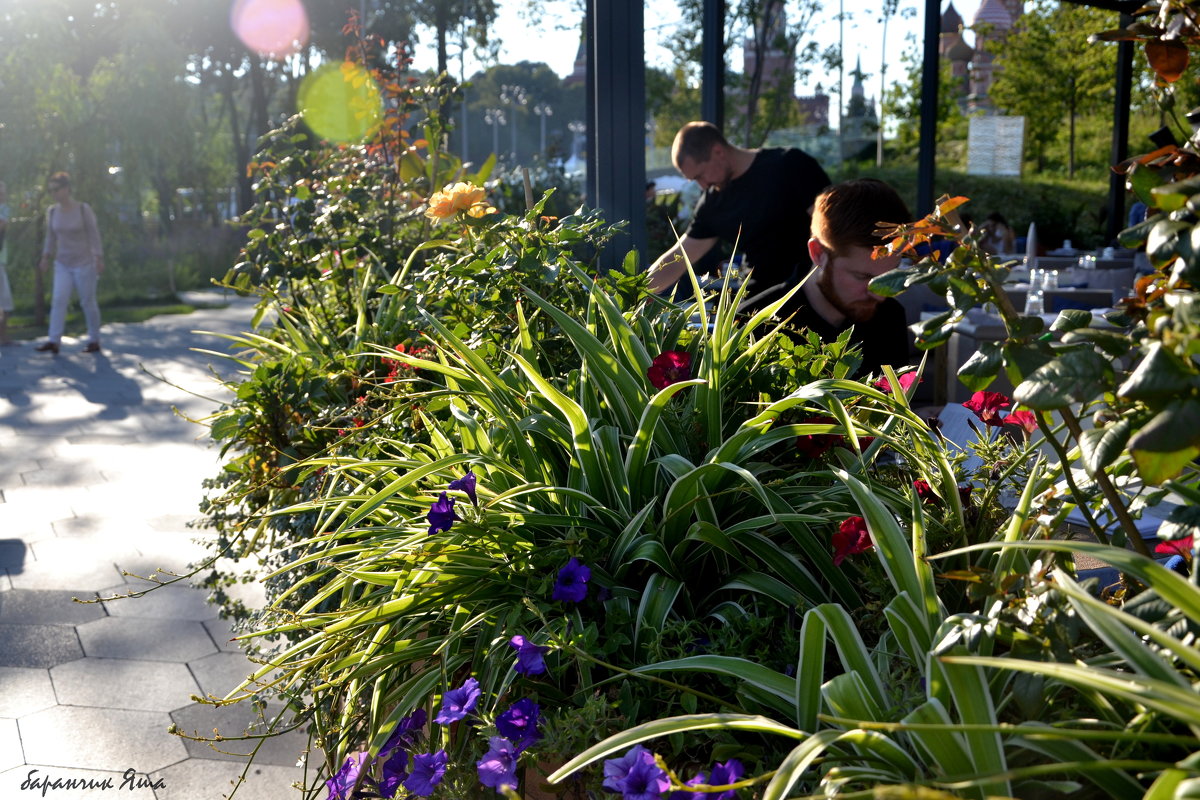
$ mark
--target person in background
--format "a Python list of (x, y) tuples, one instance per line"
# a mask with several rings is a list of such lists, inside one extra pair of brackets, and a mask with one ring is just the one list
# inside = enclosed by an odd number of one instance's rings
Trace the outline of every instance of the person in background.
[(44, 273), (53, 262), (54, 269), (48, 340), (34, 348), (39, 351), (58, 354), (65, 326), (67, 309), (73, 292), (77, 293), (87, 323), (88, 339), (82, 351), (92, 353), (100, 352), (100, 315), (96, 295), (97, 280), (104, 268), (102, 249), (95, 215), (88, 203), (81, 203), (72, 197), (70, 176), (64, 171), (51, 176), (47, 187), (56, 202), (47, 209), (45, 241), (39, 267)]
[(856, 375), (879, 374), (883, 365), (902, 366), (908, 364), (910, 336), (904, 310), (897, 300), (873, 294), (868, 287), (870, 280), (900, 266), (900, 256), (873, 258), (873, 249), (886, 242), (875, 233), (881, 223), (907, 223), (912, 219), (905, 203), (891, 186), (879, 180), (865, 178), (847, 181), (828, 188), (816, 198), (807, 248), (813, 265), (812, 273), (800, 288), (775, 315), (780, 319), (790, 319), (791, 328), (812, 330), (825, 342), (833, 341), (852, 325), (851, 341), (860, 345), (863, 359)]
[(984, 234), (980, 242), (981, 249), (990, 254), (1010, 254), (1014, 252), (1015, 235), (1013, 230), (1004, 217), (998, 212), (992, 212), (986, 217), (982, 227)]
[(734, 244), (750, 268), (747, 291), (749, 299), (773, 286), (793, 287), (810, 263), (804, 244), (809, 234), (811, 206), (817, 194), (831, 182), (817, 160), (799, 149), (743, 149), (730, 144), (717, 127), (707, 122), (689, 122), (678, 131), (672, 146), (672, 161), (682, 176), (699, 184), (703, 192), (683, 237), (650, 266), (650, 291), (657, 293), (672, 288), (686, 272), (685, 259), (695, 265), (721, 240)]
[(7, 230), (10, 214), (7, 198), (7, 190), (5, 182), (0, 181), (0, 346), (12, 344), (8, 334), (8, 315), (15, 309), (11, 290), (6, 271), (7, 249)]

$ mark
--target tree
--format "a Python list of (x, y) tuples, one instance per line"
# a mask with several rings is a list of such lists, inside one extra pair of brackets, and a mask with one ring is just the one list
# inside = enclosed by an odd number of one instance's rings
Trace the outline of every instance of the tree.
[[(901, 56), (906, 78), (891, 85), (886, 96), (886, 105), (897, 126), (893, 146), (899, 153), (915, 161), (920, 141), (922, 82), (922, 49), (915, 44)], [(961, 162), (963, 147), (967, 134), (967, 119), (959, 105), (961, 80), (952, 75), (950, 62), (942, 59), (939, 70), (939, 86), (936, 106), (938, 162), (944, 164)]]
[(1027, 138), (1039, 169), (1043, 168), (1047, 146), (1057, 137), (1065, 118), (1068, 128), (1068, 175), (1074, 177), (1076, 167), (1075, 144), (1077, 118), (1082, 114), (1102, 111), (1111, 101), (1115, 67), (1115, 49), (1088, 44), (1089, 34), (1115, 27), (1116, 17), (1114, 13), (1068, 3), (1040, 0), (1022, 16), (1009, 37), (988, 45), (996, 55), (996, 76), (989, 95), (999, 109), (1026, 118)]

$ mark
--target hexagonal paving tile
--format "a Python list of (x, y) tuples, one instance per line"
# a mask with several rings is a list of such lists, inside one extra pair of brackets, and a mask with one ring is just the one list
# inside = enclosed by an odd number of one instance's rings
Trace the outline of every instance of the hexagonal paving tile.
[(82, 600), (95, 598), (95, 594), (66, 591), (21, 589), (17, 588), (0, 598), (0, 623), (40, 624), (75, 624), (103, 618), (106, 612), (102, 604), (74, 602), (76, 597)]
[(232, 630), (232, 620), (213, 619), (203, 622), (206, 629), (215, 642), (219, 649), (223, 652), (239, 653), (243, 652), (243, 646), (232, 638), (239, 634)]
[(16, 719), (0, 719), (0, 772), (24, 764), (25, 762)]
[(63, 590), (78, 593), (94, 593), (122, 582), (123, 578), (115, 565), (109, 560), (90, 562), (81, 562), (73, 561), (57, 564), (51, 561), (27, 561), (20, 572), (9, 571), (13, 587), (18, 589)]
[(80, 658), (84, 655), (76, 631), (69, 626), (50, 625), (0, 624), (0, 666), (15, 667), (39, 667), (46, 668)]
[[(248, 732), (262, 734), (265, 728), (250, 703), (248, 701), (219, 707), (198, 703), (170, 714), (182, 732), (189, 735), (195, 733), (203, 737), (211, 737), (215, 727), (225, 737), (241, 736)], [(281, 766), (293, 766), (308, 749), (308, 736), (300, 729), (263, 739), (254, 763)], [(215, 749), (207, 743), (185, 739), (184, 743), (190, 756), (196, 758), (223, 760), (244, 760), (257, 744), (257, 740), (215, 742)], [(280, 711), (277, 706), (269, 705), (265, 717), (268, 722)]]
[[(154, 790), (149, 784), (156, 779), (146, 775), (131, 775), (128, 779), (122, 772), (66, 768), (41, 765), (24, 765), (0, 773), (0, 796), (7, 798), (68, 798), (72, 800), (99, 800), (106, 797), (118, 797), (134, 800), (156, 800)], [(43, 796), (43, 784), (47, 787)]]
[[(214, 800), (227, 797), (241, 774), (243, 766), (238, 762), (192, 758), (153, 774), (150, 778), (163, 780), (166, 785), (156, 791), (157, 800)], [(300, 792), (291, 785), (304, 779), (303, 768), (268, 765), (256, 761), (251, 767), (244, 782), (238, 788), (234, 800), (287, 800), (300, 797)]]
[(167, 714), (156, 712), (57, 706), (22, 718), (18, 723), (27, 762), (58, 767), (72, 767), (89, 770), (122, 771), (130, 768), (147, 773), (162, 769), (183, 759), (187, 752), (182, 741), (166, 731), (172, 721)]
[(56, 702), (53, 686), (47, 669), (8, 667), (0, 667), (0, 718), (18, 718), (30, 713), (54, 706)]
[(199, 621), (211, 619), (218, 614), (218, 608), (207, 603), (205, 591), (180, 584), (157, 587), (146, 581), (135, 581), (99, 594), (103, 597), (125, 594), (131, 591), (146, 591), (141, 597), (117, 599), (104, 604), (110, 615), (117, 617), (172, 619)]
[(217, 650), (201, 623), (169, 620), (108, 617), (78, 626), (77, 630), (87, 656), (141, 660), (185, 662), (195, 660)]
[(96, 658), (85, 658), (52, 668), (50, 673), (58, 703), (65, 705), (157, 711), (170, 711), (193, 703), (191, 696), (199, 693), (199, 689), (186, 665), (165, 662)]
[(221, 698), (262, 666), (250, 661), (240, 652), (219, 652), (191, 662), (187, 664), (205, 696), (211, 695)]

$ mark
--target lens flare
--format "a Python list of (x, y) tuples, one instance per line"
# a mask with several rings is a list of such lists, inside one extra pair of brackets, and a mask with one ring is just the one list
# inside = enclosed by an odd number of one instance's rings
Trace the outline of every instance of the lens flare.
[(383, 107), (380, 91), (369, 73), (363, 68), (350, 62), (325, 65), (307, 77), (302, 83), (298, 93), (299, 110), (309, 127), (321, 138), (338, 143), (350, 143), (364, 140), (376, 129), (382, 119)]
[(307, 43), (310, 32), (308, 17), (300, 0), (236, 0), (231, 10), (230, 19), (232, 29), (247, 48), (263, 56), (279, 59), (292, 55)]

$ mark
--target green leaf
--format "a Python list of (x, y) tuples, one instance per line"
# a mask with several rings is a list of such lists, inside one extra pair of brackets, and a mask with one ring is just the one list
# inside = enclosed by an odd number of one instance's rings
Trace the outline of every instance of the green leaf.
[(392, 284), (384, 284), (376, 288), (379, 294), (390, 295), (400, 294), (401, 288)]
[(1027, 339), (1040, 335), (1045, 329), (1045, 321), (1039, 316), (1026, 316), (1022, 315), (1017, 317), (1009, 322), (1009, 334), (1011, 338), (1018, 339)]
[(661, 662), (635, 668), (632, 672), (652, 674), (677, 671), (687, 671), (704, 672), (728, 676), (752, 685), (786, 702), (785, 708), (790, 712), (794, 697), (794, 679), (749, 660), (743, 658), (713, 655), (701, 655)]
[[(617, 753), (621, 753), (633, 745), (656, 738), (679, 733), (707, 730), (731, 730), (778, 735), (793, 739), (810, 740), (808, 734), (762, 716), (738, 714), (705, 714), (665, 718), (642, 724), (616, 734), (587, 749), (570, 760), (547, 778), (552, 783), (557, 783), (589, 764)], [(823, 737), (826, 742), (835, 736), (836, 732), (828, 731), (829, 736)]]
[(1100, 428), (1094, 428), (1083, 431), (1080, 441), (1084, 464), (1089, 474), (1095, 475), (1110, 465), (1125, 452), (1132, 432), (1132, 422), (1127, 418), (1123, 418)]
[(901, 294), (909, 285), (909, 279), (913, 270), (896, 268), (872, 279), (867, 286), (872, 293), (885, 297), (891, 297)]
[(1176, 397), (1183, 393), (1188, 393), (1196, 386), (1197, 373), (1160, 342), (1153, 342), (1148, 349), (1146, 355), (1117, 391), (1118, 395), (1129, 399), (1150, 402)]
[(637, 611), (634, 630), (634, 642), (643, 648), (648, 642), (650, 637), (662, 631), (665, 623), (684, 585), (682, 581), (657, 573), (649, 577)]
[(1090, 326), (1092, 321), (1092, 316), (1089, 311), (1081, 309), (1066, 309), (1061, 311), (1051, 326), (1051, 331), (1067, 332)]
[(1200, 400), (1192, 398), (1171, 402), (1130, 439), (1129, 446), (1140, 477), (1150, 485), (1157, 485), (1180, 474), (1200, 453)]
[(1002, 356), (1003, 351), (1001, 342), (988, 341), (981, 343), (978, 349), (960, 368), (957, 374), (960, 382), (973, 392), (982, 391), (994, 381), (1003, 365)]
[(1150, 258), (1152, 266), (1159, 269), (1172, 261), (1176, 256), (1181, 237), (1190, 233), (1191, 224), (1164, 218), (1160, 220), (1152, 227), (1147, 240), (1147, 253)]
[(1021, 405), (1034, 410), (1051, 410), (1066, 407), (1073, 401), (1085, 400), (1103, 392), (1113, 376), (1112, 365), (1091, 349), (1070, 351), (1036, 370), (1014, 390), (1014, 397)]

